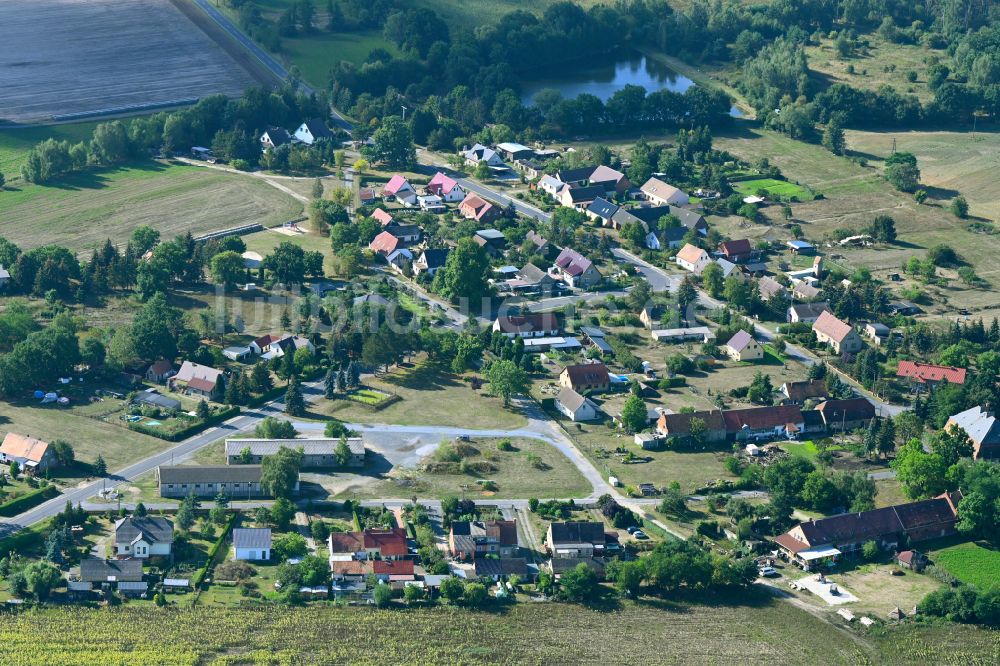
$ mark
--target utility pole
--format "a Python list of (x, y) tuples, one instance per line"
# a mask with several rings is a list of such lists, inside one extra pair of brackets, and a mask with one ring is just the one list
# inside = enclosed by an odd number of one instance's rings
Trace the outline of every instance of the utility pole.
[(405, 117), (407, 109), (408, 110), (406, 106), (401, 104), (403, 112), (402, 119), (404, 123), (405, 121)]

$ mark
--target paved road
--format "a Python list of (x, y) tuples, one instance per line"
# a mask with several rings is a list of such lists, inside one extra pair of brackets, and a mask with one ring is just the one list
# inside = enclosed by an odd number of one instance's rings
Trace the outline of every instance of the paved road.
[[(88, 482), (67, 490), (58, 496), (15, 517), (0, 520), (0, 538), (54, 516), (62, 511), (67, 501), (77, 504), (95, 496), (102, 489), (135, 479), (150, 472), (160, 465), (177, 464), (187, 459), (197, 451), (220, 439), (253, 429), (265, 416), (282, 414), (285, 399), (281, 397), (261, 407), (232, 418), (220, 425), (213, 427), (174, 446), (114, 472), (107, 477)], [(303, 383), (303, 394), (308, 402), (321, 395), (321, 382)]]

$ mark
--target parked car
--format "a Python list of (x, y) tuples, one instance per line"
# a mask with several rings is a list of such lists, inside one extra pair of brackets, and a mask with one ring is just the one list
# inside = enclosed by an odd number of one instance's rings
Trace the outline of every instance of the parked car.
[(633, 534), (634, 539), (643, 540), (648, 539), (648, 536), (641, 530), (636, 530)]
[(759, 569), (759, 575), (763, 577), (772, 577), (780, 575), (778, 571), (773, 567), (767, 566)]
[(634, 535), (636, 533), (635, 532), (639, 531), (639, 528), (635, 526), (628, 526), (627, 531), (630, 535)]

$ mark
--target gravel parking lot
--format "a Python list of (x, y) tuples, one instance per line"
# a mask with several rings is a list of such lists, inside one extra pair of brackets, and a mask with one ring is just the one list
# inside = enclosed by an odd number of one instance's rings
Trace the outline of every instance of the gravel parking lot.
[(0, 3), (0, 23), (3, 27), (0, 43), (0, 79), (4, 84), (4, 94), (0, 96), (0, 120), (22, 123), (52, 120), (53, 116), (166, 103), (218, 93), (237, 94), (256, 80), (210, 37), (183, 14), (171, 0), (5, 0)]

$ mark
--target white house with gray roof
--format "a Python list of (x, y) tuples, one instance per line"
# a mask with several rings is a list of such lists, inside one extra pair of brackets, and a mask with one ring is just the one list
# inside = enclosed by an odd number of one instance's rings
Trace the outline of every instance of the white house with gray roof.
[(271, 559), (272, 537), (271, 530), (267, 528), (235, 528), (233, 533), (234, 559), (248, 561), (265, 561)]
[(168, 518), (153, 516), (128, 516), (115, 522), (114, 539), (115, 554), (119, 557), (132, 557), (144, 559), (154, 556), (170, 556), (173, 539), (173, 524)]
[(571, 388), (563, 388), (558, 395), (555, 401), (555, 404), (558, 410), (573, 421), (576, 422), (597, 420), (599, 416), (599, 410), (595, 403), (586, 397), (581, 395)]

